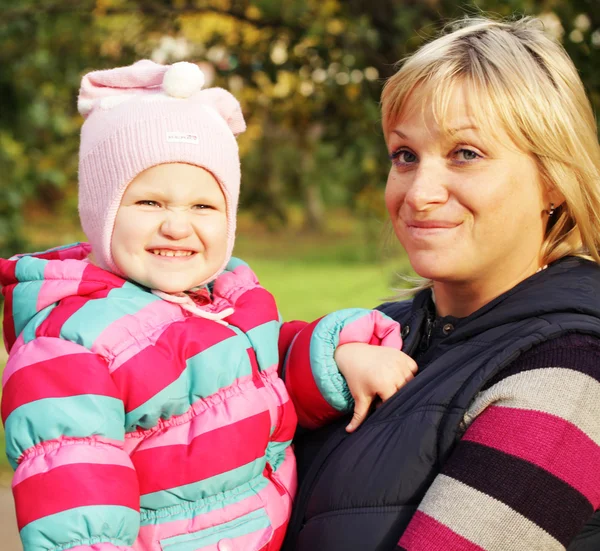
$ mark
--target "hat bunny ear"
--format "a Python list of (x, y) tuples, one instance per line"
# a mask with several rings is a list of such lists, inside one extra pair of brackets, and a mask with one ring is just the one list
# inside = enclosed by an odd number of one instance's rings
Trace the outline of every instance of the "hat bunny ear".
[(234, 136), (237, 136), (246, 130), (246, 124), (238, 100), (229, 92), (221, 88), (211, 88), (202, 91), (199, 96), (202, 98), (202, 102), (208, 104), (218, 111), (218, 112), (228, 125)]
[(93, 71), (85, 75), (82, 79), (78, 100), (78, 110), (84, 117), (92, 110), (97, 100), (111, 96), (122, 96), (134, 93), (155, 92), (160, 89), (165, 72), (169, 69), (169, 66), (160, 65), (150, 60), (140, 60), (132, 65), (113, 69)]

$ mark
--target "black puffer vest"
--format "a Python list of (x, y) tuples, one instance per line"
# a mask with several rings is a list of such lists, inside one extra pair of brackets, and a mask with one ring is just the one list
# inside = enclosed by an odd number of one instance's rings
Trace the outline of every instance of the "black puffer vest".
[[(443, 320), (432, 325), (429, 314), (432, 295), (429, 290), (419, 293), (413, 301), (386, 304), (379, 308), (403, 325), (404, 351), (418, 358), (420, 371), (416, 378), (375, 411), (355, 434), (347, 435), (344, 430), (347, 419), (318, 431), (298, 435), (295, 444), (299, 467), (300, 489), (283, 551), (388, 551), (394, 548), (427, 490), (465, 429), (462, 423), (464, 413), (485, 383), (524, 352), (544, 341), (572, 332), (600, 337), (600, 269), (595, 263), (568, 257), (529, 278), (467, 318)], [(600, 521), (595, 516), (569, 548), (574, 551), (600, 550)], [(428, 347), (423, 352), (424, 338)]]

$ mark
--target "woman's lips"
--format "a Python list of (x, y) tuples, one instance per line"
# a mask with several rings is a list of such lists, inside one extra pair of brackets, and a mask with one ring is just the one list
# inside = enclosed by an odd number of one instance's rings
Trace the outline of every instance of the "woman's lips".
[(443, 234), (455, 229), (461, 225), (461, 223), (441, 220), (428, 220), (426, 221), (406, 221), (405, 224), (408, 231), (413, 237), (425, 237)]

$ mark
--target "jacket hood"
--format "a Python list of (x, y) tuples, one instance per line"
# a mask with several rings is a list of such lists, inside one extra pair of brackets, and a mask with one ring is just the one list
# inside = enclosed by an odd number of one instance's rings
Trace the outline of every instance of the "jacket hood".
[(87, 296), (122, 286), (125, 280), (92, 264), (88, 259), (92, 247), (87, 242), (74, 244), (35, 253), (18, 255), (9, 259), (0, 259), (0, 284), (4, 298), (4, 315), (3, 330), (5, 346), (9, 352), (16, 340), (28, 323), (42, 312), (49, 313), (61, 299), (76, 296)]

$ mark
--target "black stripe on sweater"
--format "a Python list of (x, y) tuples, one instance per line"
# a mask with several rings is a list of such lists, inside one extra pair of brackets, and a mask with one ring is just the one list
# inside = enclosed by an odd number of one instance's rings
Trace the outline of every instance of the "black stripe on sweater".
[(551, 367), (564, 367), (585, 374), (600, 382), (600, 340), (594, 337), (577, 334), (568, 334), (540, 344), (524, 353), (507, 367), (486, 383), (482, 390), (487, 389), (510, 376), (527, 371)]
[(545, 530), (565, 546), (580, 532), (583, 526), (593, 513), (593, 507), (585, 497), (571, 486), (539, 467), (527, 461), (474, 442), (461, 441), (441, 472), (504, 503)]

